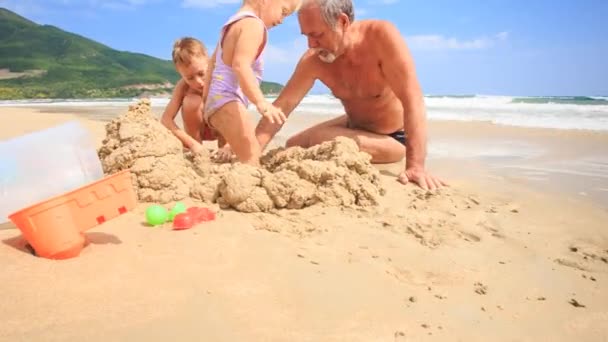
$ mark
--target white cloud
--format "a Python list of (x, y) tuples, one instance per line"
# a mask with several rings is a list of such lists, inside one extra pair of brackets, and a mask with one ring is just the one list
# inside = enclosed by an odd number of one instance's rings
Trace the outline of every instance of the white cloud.
[(355, 18), (358, 19), (359, 19), (366, 16), (369, 12), (366, 8), (355, 8)]
[(509, 33), (509, 32), (504, 31), (506, 32), (501, 32), (495, 35), (495, 37), (499, 40), (503, 41), (507, 39), (508, 39)]
[(187, 8), (208, 8), (217, 7), (223, 5), (240, 3), (243, 0), (183, 0), (180, 6)]
[(115, 10), (132, 10), (136, 8), (136, 6), (130, 3), (120, 2), (107, 2), (101, 4), (101, 7), (106, 9)]
[(282, 48), (271, 44), (268, 44), (264, 53), (264, 58), (266, 63), (284, 63), (289, 61), (289, 49)]
[(296, 39), (291, 41), (286, 41), (279, 43), (269, 44), (264, 53), (264, 61), (265, 67), (263, 79), (265, 80), (283, 83), (287, 82), (294, 71), (296, 66), (302, 55), (307, 49), (307, 41), (305, 37), (301, 36)]
[[(157, 0), (113, 0), (109, 1), (105, 0), (88, 0), (88, 3), (92, 6), (99, 6), (99, 5), (103, 6), (110, 3), (114, 6), (138, 6), (153, 2), (157, 2)], [(58, 0), (64, 4), (73, 3), (82, 3), (82, 1), (68, 0)]]
[(399, 0), (370, 0), (366, 2), (371, 5), (389, 5), (394, 4), (399, 2)]
[[(154, 0), (114, 0), (110, 1), (98, 0), (89, 0), (89, 4), (93, 7), (100, 7), (108, 9), (117, 10), (132, 10), (143, 5), (148, 4), (152, 2), (157, 2)], [(65, 3), (69, 0), (64, 0)]]
[(283, 45), (278, 45), (268, 44), (264, 53), (264, 59), (266, 65), (278, 64), (284, 64), (295, 65), (305, 51), (308, 49), (305, 37), (299, 37), (291, 43)]
[(499, 42), (507, 40), (509, 35), (508, 32), (501, 32), (489, 37), (482, 37), (470, 40), (462, 40), (457, 38), (447, 37), (440, 35), (415, 35), (406, 37), (409, 47), (413, 50), (476, 50), (489, 48), (496, 45)]

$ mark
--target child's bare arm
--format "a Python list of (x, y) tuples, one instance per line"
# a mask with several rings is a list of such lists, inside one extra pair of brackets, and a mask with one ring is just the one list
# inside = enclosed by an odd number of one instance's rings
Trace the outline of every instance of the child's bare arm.
[(234, 49), (231, 61), (231, 66), (237, 76), (240, 85), (245, 95), (256, 107), (259, 113), (273, 123), (277, 123), (282, 124), (285, 120), (285, 116), (281, 110), (265, 100), (264, 96), (257, 82), (256, 77), (252, 68), (253, 63), (265, 38), (265, 33), (264, 28), (257, 19), (247, 18), (236, 23), (239, 25), (234, 44)]
[(265, 102), (263, 94), (257, 83), (256, 77), (252, 68), (252, 63), (254, 62), (265, 37), (264, 28), (259, 21), (253, 18), (246, 18), (241, 20), (237, 23), (239, 31), (236, 37), (235, 46), (232, 58), (232, 68), (237, 76), (241, 87), (246, 97), (259, 109)]
[(213, 53), (209, 61), (207, 70), (205, 76), (205, 85), (203, 91), (203, 108), (206, 103), (212, 78), (213, 74), (213, 71), (215, 67), (215, 63), (217, 48)]
[(186, 93), (187, 87), (186, 83), (181, 79), (176, 85), (171, 98), (164, 111), (161, 118), (161, 123), (175, 135), (182, 143), (186, 147), (192, 150), (194, 148), (199, 147), (200, 143), (198, 142), (185, 132), (178, 127), (175, 122), (175, 118), (179, 110), (182, 106), (182, 103)]

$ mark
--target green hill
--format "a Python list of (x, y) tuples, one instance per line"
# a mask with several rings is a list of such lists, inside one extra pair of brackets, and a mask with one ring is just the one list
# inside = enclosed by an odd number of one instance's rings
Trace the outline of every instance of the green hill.
[[(4, 8), (0, 8), (0, 99), (51, 98), (100, 98), (137, 96), (145, 92), (149, 94), (170, 92), (174, 83), (180, 78), (172, 62), (137, 53), (118, 51), (97, 42), (50, 25), (39, 25)], [(282, 89), (282, 85), (270, 82), (263, 82), (262, 88), (265, 93), (275, 93)]]
[(283, 85), (273, 82), (269, 82), (263, 81), (261, 85), (261, 89), (264, 94), (278, 94), (283, 89)]

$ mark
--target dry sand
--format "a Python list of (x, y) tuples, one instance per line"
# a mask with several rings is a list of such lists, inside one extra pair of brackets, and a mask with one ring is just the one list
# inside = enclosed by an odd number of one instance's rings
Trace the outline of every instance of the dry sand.
[[(8, 224), (0, 229), (0, 257), (3, 266), (0, 278), (0, 340), (116, 340), (295, 341), (375, 341), (456, 340), (603, 341), (608, 339), (608, 210), (603, 202), (551, 192), (540, 192), (489, 172), (477, 163), (467, 163), (467, 173), (457, 169), (460, 164), (448, 158), (432, 160), (433, 171), (449, 179), (453, 186), (434, 194), (424, 193), (413, 185), (403, 186), (394, 181), (399, 165), (378, 166), (379, 173), (368, 170), (367, 184), (376, 186), (375, 203), (318, 201), (300, 209), (287, 209), (273, 202), (266, 212), (243, 213), (233, 209), (220, 210), (217, 220), (186, 231), (173, 231), (168, 227), (148, 228), (143, 222), (146, 205), (87, 232), (89, 243), (78, 258), (58, 262), (37, 258), (27, 251), (18, 231)], [(102, 151), (108, 122), (94, 121), (64, 113), (45, 114), (31, 109), (0, 108), (0, 140), (76, 118), (93, 132)], [(176, 163), (190, 164), (194, 180), (205, 181), (190, 160), (184, 155)], [(253, 184), (269, 195), (274, 188)], [(195, 187), (185, 184), (184, 197)], [(161, 196), (155, 199), (170, 202), (176, 199)], [(180, 156), (178, 145), (169, 155)], [(153, 172), (159, 165), (141, 169)], [(219, 176), (216, 190), (220, 189), (222, 169)], [(267, 166), (268, 175), (276, 170)], [(219, 210), (218, 203), (208, 205)]]

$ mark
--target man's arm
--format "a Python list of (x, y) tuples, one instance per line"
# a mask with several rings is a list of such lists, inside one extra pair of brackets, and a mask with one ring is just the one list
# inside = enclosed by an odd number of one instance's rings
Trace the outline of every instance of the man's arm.
[(407, 135), (406, 142), (406, 157), (405, 170), (399, 175), (398, 180), (402, 183), (414, 182), (424, 189), (434, 190), (448, 184), (442, 180), (428, 173), (425, 167), (427, 135), (426, 118), (424, 101), (422, 92), (416, 76), (414, 62), (404, 40), (395, 26), (385, 21), (379, 23), (376, 34), (376, 51), (383, 51), (380, 60), (380, 66), (385, 78), (393, 91), (400, 100), (404, 111), (403, 115), (404, 129)]
[(380, 66), (384, 76), (392, 90), (402, 103), (404, 114), (404, 129), (407, 135), (406, 144), (407, 149), (406, 158), (406, 169), (425, 169), (427, 135), (425, 108), (423, 95), (416, 75), (414, 61), (404, 41), (396, 27), (388, 22), (380, 22), (377, 31), (377, 51), (382, 51)]
[[(273, 103), (274, 107), (280, 108), (287, 118), (312, 87), (316, 78), (314, 54), (313, 56), (308, 50), (299, 61), (293, 74), (283, 89), (278, 97)], [(273, 123), (263, 117), (259, 122), (256, 128), (256, 136), (263, 152), (267, 145), (281, 128), (283, 124)]]

